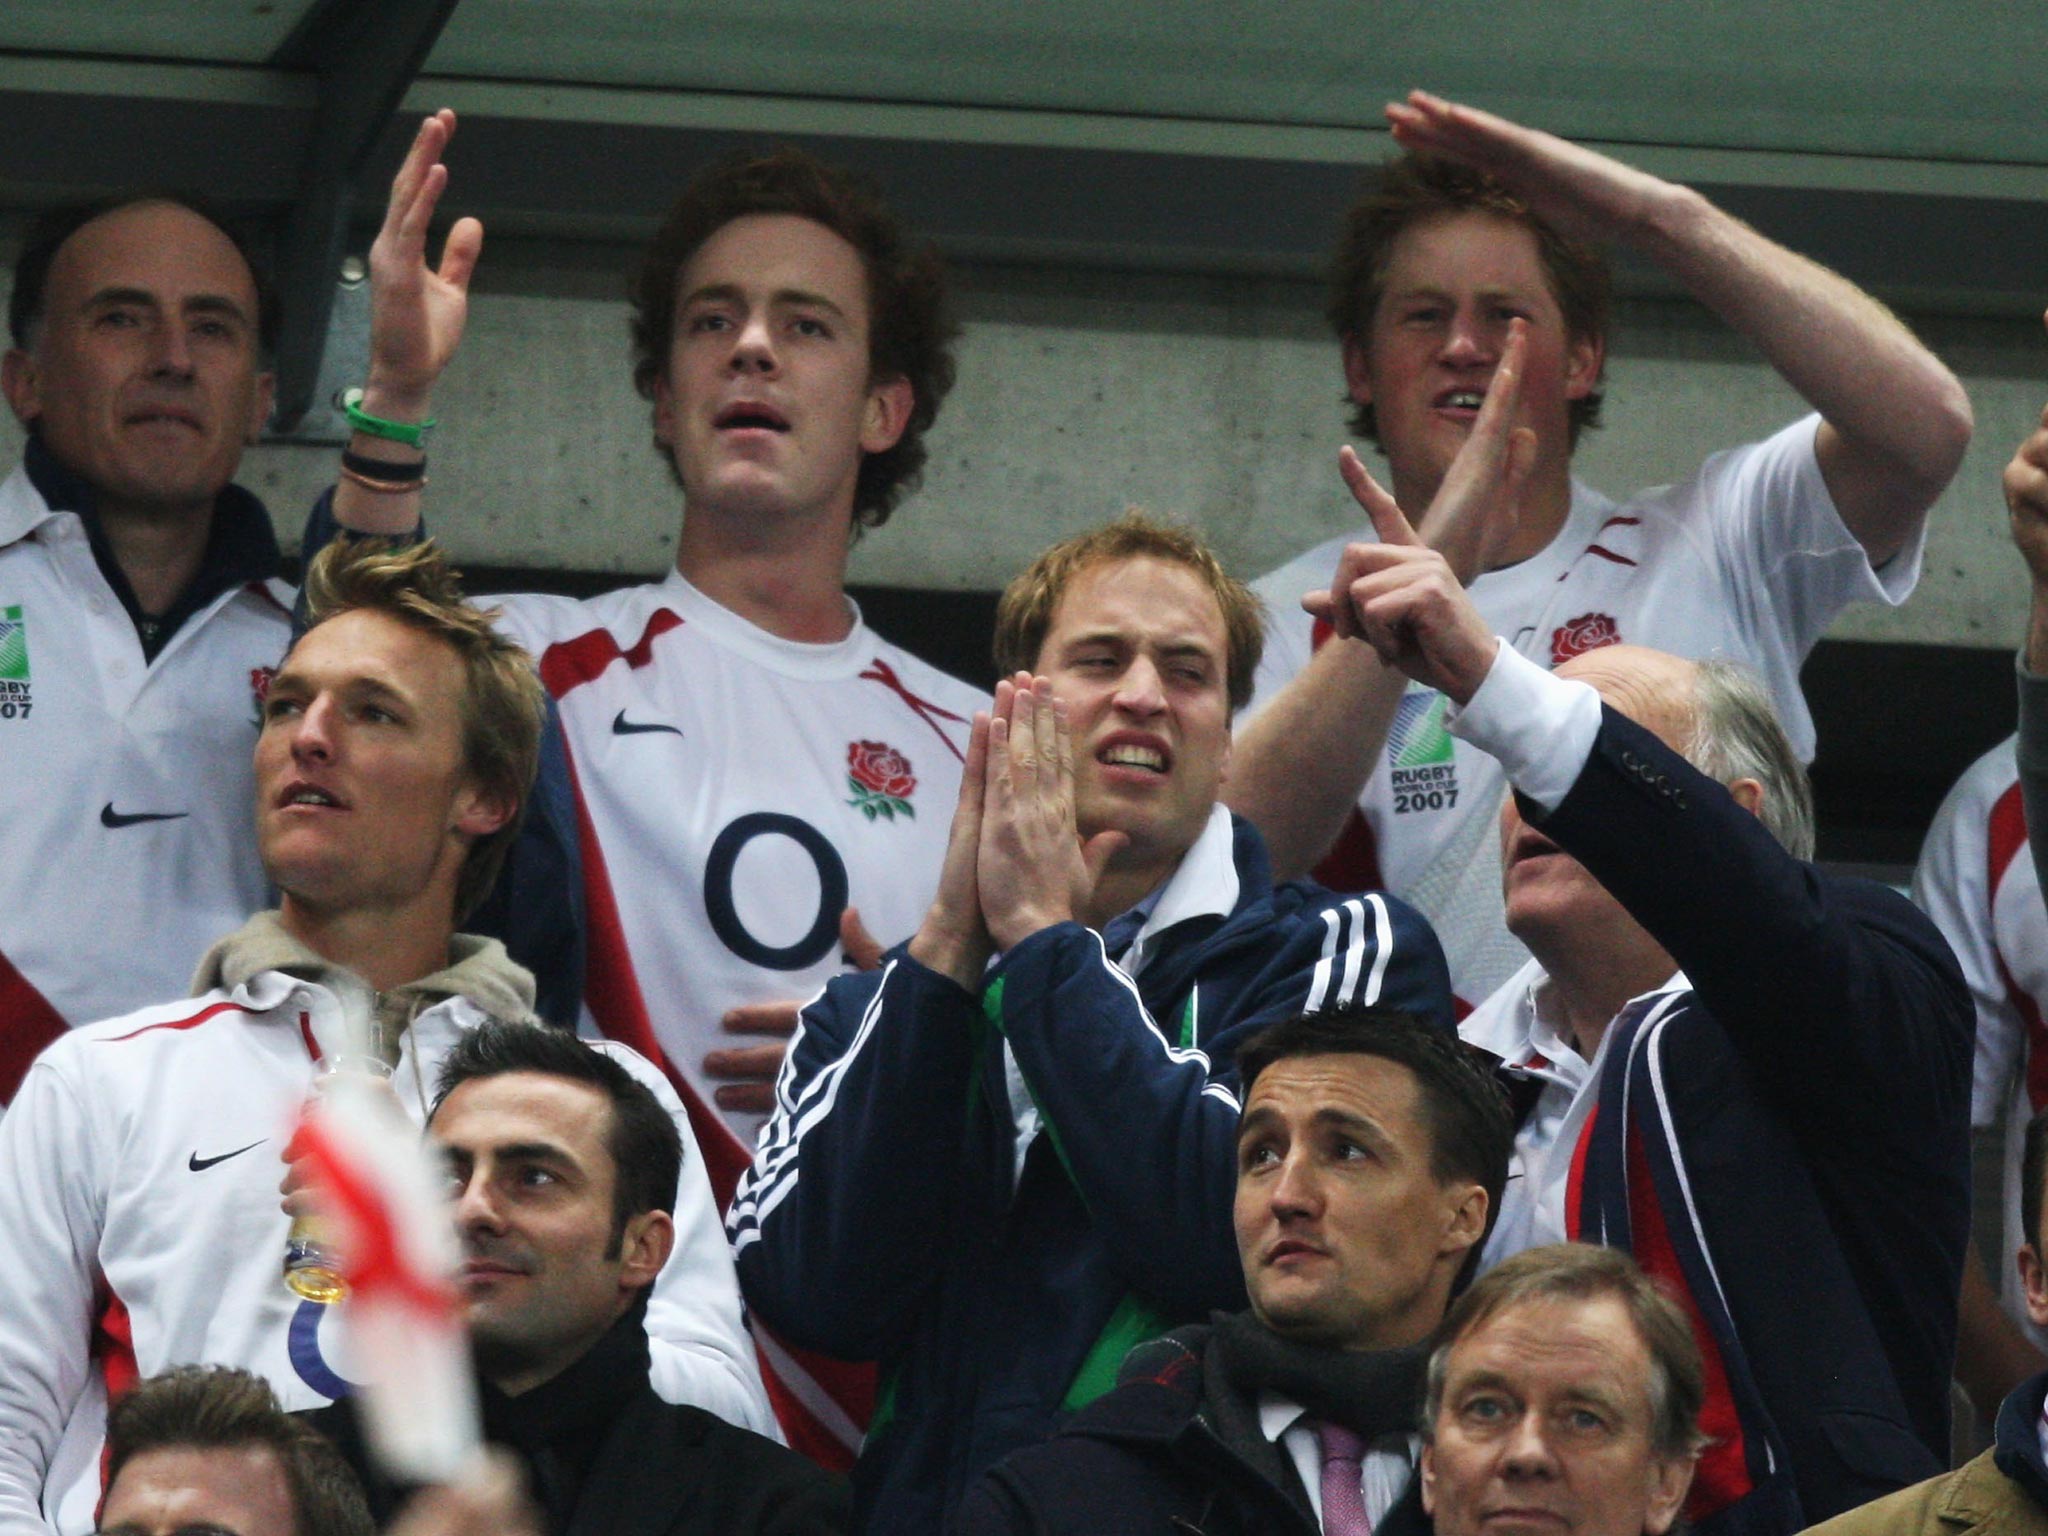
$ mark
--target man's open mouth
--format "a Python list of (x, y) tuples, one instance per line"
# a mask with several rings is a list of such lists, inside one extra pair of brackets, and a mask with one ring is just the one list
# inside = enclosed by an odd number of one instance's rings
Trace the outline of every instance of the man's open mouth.
[(784, 432), (789, 431), (789, 424), (783, 413), (763, 403), (743, 402), (725, 407), (714, 419), (714, 426), (720, 430), (765, 430)]
[(1098, 761), (1110, 766), (1137, 768), (1164, 775), (1170, 767), (1170, 757), (1162, 748), (1137, 743), (1113, 743), (1098, 752)]

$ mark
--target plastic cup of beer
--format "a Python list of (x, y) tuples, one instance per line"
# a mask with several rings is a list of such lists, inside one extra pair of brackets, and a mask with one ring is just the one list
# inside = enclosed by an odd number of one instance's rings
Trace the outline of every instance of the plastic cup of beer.
[[(340, 1271), (339, 1256), (333, 1244), (327, 1220), (315, 1212), (294, 1216), (288, 1232), (282, 1267), (283, 1284), (297, 1296), (323, 1305), (345, 1300), (349, 1288)], [(316, 1096), (344, 1073), (388, 1082), (393, 1068), (378, 1057), (338, 1055), (323, 1057), (311, 1092)]]

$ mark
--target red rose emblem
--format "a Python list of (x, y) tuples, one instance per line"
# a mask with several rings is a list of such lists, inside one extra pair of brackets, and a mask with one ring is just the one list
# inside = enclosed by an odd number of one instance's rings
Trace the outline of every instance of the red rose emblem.
[(872, 741), (856, 741), (848, 745), (848, 785), (855, 797), (846, 803), (860, 811), (870, 822), (879, 819), (893, 821), (898, 814), (914, 820), (915, 812), (909, 800), (917, 784), (910, 762), (898, 751), (884, 743)]
[(862, 789), (895, 799), (906, 799), (913, 793), (917, 783), (910, 763), (899, 751), (883, 743), (868, 740), (849, 743), (848, 764), (850, 775)]
[(1620, 643), (1621, 639), (1617, 623), (1611, 616), (1599, 613), (1588, 613), (1569, 620), (1554, 631), (1551, 643), (1551, 665), (1555, 667), (1572, 658), (1602, 647)]
[(249, 675), (249, 684), (255, 701), (259, 707), (266, 701), (269, 690), (277, 670), (272, 667), (257, 667), (251, 669)]

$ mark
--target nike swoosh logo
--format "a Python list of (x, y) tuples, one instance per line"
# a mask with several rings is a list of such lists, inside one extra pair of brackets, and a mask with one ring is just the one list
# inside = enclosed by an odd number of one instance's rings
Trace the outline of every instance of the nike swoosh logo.
[(612, 730), (615, 735), (623, 735), (653, 733), (670, 733), (682, 736), (680, 728), (664, 723), (644, 723), (628, 721), (623, 709), (616, 715), (612, 725)]
[(144, 823), (182, 819), (189, 816), (190, 812), (164, 813), (118, 813), (109, 801), (100, 812), (100, 823), (111, 830)]
[(260, 1146), (268, 1138), (262, 1138), (245, 1146), (223, 1154), (202, 1159), (195, 1150), (188, 1158), (188, 1167), (190, 1171), (199, 1172)]

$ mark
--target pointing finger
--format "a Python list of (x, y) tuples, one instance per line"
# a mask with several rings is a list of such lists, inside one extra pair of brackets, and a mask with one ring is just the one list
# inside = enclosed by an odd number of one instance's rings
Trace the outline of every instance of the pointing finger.
[(1418, 545), (1421, 541), (1395, 501), (1375, 480), (1354, 450), (1347, 445), (1339, 451), (1340, 472), (1358, 504), (1366, 511), (1380, 542), (1399, 545)]

